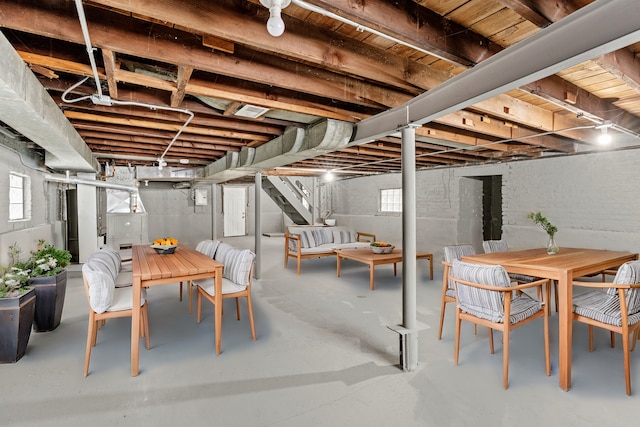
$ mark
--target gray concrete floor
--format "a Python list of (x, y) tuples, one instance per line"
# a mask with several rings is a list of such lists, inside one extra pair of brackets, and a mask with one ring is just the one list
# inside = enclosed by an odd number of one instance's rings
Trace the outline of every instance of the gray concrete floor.
[[(442, 269), (436, 259), (434, 281), (429, 281), (426, 261), (418, 262), (418, 320), (430, 327), (419, 334), (419, 367), (411, 373), (399, 369), (398, 335), (386, 327), (402, 322), (402, 276), (393, 277), (392, 265), (376, 268), (376, 291), (369, 291), (367, 266), (345, 260), (341, 279), (335, 276), (335, 258), (303, 260), (302, 275), (297, 277), (292, 261), (286, 270), (282, 264), (283, 237), (262, 237), (263, 254), (261, 280), (255, 280), (252, 291), (258, 341), (251, 340), (245, 304), (241, 303), (242, 321), (235, 320), (233, 301), (225, 301), (221, 355), (215, 356), (213, 344), (213, 306), (204, 304), (204, 318), (200, 326), (188, 312), (188, 299), (178, 302), (178, 284), (154, 287), (148, 292), (152, 349), (148, 351), (141, 345), (139, 377), (130, 377), (130, 319), (113, 319), (99, 333), (87, 379), (82, 376), (88, 314), (88, 307), (80, 276), (73, 274), (69, 280), (61, 327), (49, 333), (32, 333), (26, 355), (15, 364), (0, 365), (2, 392), (1, 426), (149, 426), (202, 425), (239, 426), (540, 426), (621, 425), (636, 417), (640, 383), (640, 360), (632, 352), (632, 383), (637, 393), (630, 398), (625, 395), (621, 345), (609, 349), (607, 332), (596, 331), (596, 351), (587, 352), (586, 327), (578, 325), (574, 328), (573, 387), (569, 393), (559, 390), (557, 371), (557, 314), (551, 317), (552, 376), (545, 377), (542, 344), (542, 322), (534, 322), (513, 332), (510, 347), (510, 388), (502, 389), (502, 350), (500, 335), (496, 334), (496, 354), (490, 356), (486, 329), (473, 336), (472, 327), (464, 325), (459, 366), (453, 365), (454, 308), (448, 307), (443, 340), (437, 340)], [(253, 237), (224, 239), (237, 247), (253, 248)]]

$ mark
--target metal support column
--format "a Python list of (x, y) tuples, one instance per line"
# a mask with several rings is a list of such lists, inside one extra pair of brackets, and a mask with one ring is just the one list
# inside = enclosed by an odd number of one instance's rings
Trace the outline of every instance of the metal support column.
[(417, 281), (416, 240), (417, 231), (416, 218), (416, 185), (415, 148), (415, 127), (409, 126), (402, 129), (401, 159), (402, 163), (402, 195), (403, 199), (402, 208), (403, 223), (402, 228), (403, 266), (403, 327), (407, 330), (407, 334), (402, 334), (400, 339), (404, 341), (401, 364), (405, 371), (413, 371), (417, 368), (418, 354), (418, 341), (416, 307), (416, 285)]
[(255, 218), (255, 252), (256, 256), (254, 266), (254, 279), (260, 279), (261, 271), (261, 239), (262, 235), (261, 222), (261, 205), (262, 183), (262, 175), (260, 171), (255, 174), (255, 187), (254, 191), (255, 203), (255, 210), (254, 214)]

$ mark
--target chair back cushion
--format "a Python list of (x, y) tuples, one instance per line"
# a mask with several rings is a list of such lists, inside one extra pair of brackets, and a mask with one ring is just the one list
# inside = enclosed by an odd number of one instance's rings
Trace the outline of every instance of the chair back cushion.
[(234, 249), (231, 245), (224, 242), (220, 242), (214, 255), (214, 260), (215, 260), (223, 264), (226, 264), (225, 259), (227, 255), (230, 251)]
[(108, 310), (113, 301), (115, 290), (115, 284), (114, 279), (102, 263), (90, 257), (82, 268), (83, 279), (85, 280), (88, 286), (89, 302), (91, 309), (98, 313), (102, 313)]
[[(503, 292), (485, 290), (457, 283), (457, 305), (464, 311), (494, 322), (499, 322), (503, 321), (504, 315), (504, 296)], [(502, 266), (496, 266), (472, 264), (457, 260), (453, 260), (453, 277), (475, 283), (498, 287), (502, 287), (506, 288), (511, 286), (511, 282), (507, 273)]]
[(111, 275), (115, 281), (117, 277), (120, 270), (120, 258), (114, 251), (109, 248), (104, 247), (91, 254), (90, 257), (94, 261), (102, 263)]
[[(613, 281), (614, 284), (636, 284), (640, 283), (640, 261), (631, 261), (621, 265)], [(640, 288), (631, 289), (625, 290), (626, 298), (626, 303), (629, 316), (639, 312), (640, 312)], [(610, 295), (617, 295), (617, 289), (613, 288), (609, 288), (606, 292)]]
[(234, 248), (228, 252), (225, 258), (223, 273), (223, 277), (226, 278), (235, 283), (242, 286), (247, 286), (250, 282), (251, 267), (255, 257), (254, 253), (247, 249), (236, 249)]
[[(461, 245), (452, 245), (443, 247), (444, 256), (444, 260), (449, 263), (451, 263), (455, 260), (460, 260), (463, 256), (474, 255), (476, 254), (476, 252), (472, 245), (466, 244)], [(448, 282), (448, 290), (455, 293), (454, 290), (454, 284), (450, 279)]]
[(502, 252), (509, 250), (507, 242), (504, 240), (488, 240), (483, 242), (483, 248), (485, 253)]
[(218, 247), (221, 242), (217, 240), (204, 240), (199, 242), (196, 247), (196, 251), (200, 252), (214, 259), (216, 251)]
[(472, 245), (466, 244), (458, 245), (445, 246), (443, 250), (444, 254), (444, 261), (451, 263), (455, 260), (460, 260), (464, 256), (476, 255), (476, 252)]

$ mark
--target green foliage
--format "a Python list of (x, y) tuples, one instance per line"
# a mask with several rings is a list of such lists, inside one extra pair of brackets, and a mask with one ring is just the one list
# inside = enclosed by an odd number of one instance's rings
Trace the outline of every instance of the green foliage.
[(0, 272), (1, 272), (0, 281), (0, 298), (11, 297), (17, 297), (30, 289), (28, 280), (30, 279), (29, 271), (14, 267), (1, 267)]
[(550, 237), (553, 237), (558, 230), (556, 226), (552, 225), (547, 219), (547, 218), (542, 215), (541, 212), (530, 212), (527, 217), (532, 220), (536, 224), (540, 225)]
[(30, 255), (28, 259), (24, 261), (20, 260), (21, 249), (15, 244), (9, 246), (9, 253), (11, 264), (9, 267), (0, 267), (0, 298), (18, 296), (25, 292), (29, 289), (29, 279), (34, 277), (51, 276), (55, 276), (64, 270), (71, 260), (71, 254), (68, 250), (58, 249), (41, 239), (38, 243), (38, 249), (34, 251), (30, 251)]

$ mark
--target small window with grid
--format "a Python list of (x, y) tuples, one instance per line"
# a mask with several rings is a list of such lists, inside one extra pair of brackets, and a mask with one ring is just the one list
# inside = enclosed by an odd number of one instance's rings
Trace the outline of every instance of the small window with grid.
[(380, 211), (384, 213), (385, 212), (402, 212), (402, 189), (381, 189), (380, 192)]

